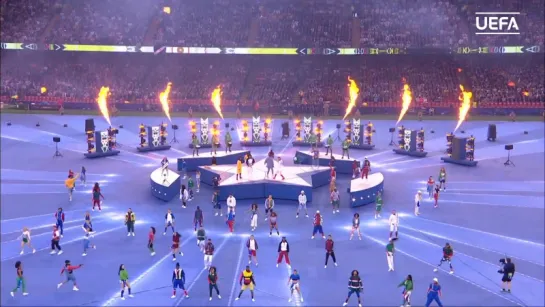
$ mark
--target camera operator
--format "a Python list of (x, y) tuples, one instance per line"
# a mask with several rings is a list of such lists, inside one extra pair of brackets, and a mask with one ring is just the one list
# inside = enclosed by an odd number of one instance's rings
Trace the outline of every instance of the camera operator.
[(512, 279), (515, 273), (515, 266), (512, 262), (511, 258), (507, 258), (503, 259), (500, 259), (500, 263), (504, 266), (498, 272), (498, 273), (503, 274), (502, 281), (502, 292), (511, 292), (511, 285)]

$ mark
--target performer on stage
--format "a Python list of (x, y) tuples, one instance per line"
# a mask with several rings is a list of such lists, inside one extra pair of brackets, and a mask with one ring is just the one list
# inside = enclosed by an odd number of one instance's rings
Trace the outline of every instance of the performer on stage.
[(412, 275), (408, 275), (406, 279), (397, 286), (399, 287), (397, 288), (402, 287), (404, 288), (402, 294), (403, 298), (403, 302), (401, 306), (402, 307), (410, 307), (411, 303), (410, 303), (412, 291), (413, 291), (413, 282)]
[(254, 203), (253, 205), (252, 203), (250, 210), (249, 209), (251, 224), (250, 222), (251, 230), (254, 231), (255, 231), (257, 227), (258, 215), (258, 205)]
[(446, 243), (444, 248), (443, 249), (443, 256), (440, 261), (440, 262), (434, 270), (434, 272), (437, 272), (439, 268), (443, 263), (444, 262), (448, 262), (450, 269), (449, 275), (454, 273), (453, 267), (451, 262), (453, 255), (453, 249), (449, 243)]
[(95, 231), (92, 224), (91, 217), (89, 212), (86, 212), (85, 215), (84, 219), (84, 223), (83, 227), (85, 232), (90, 234), (91, 237), (93, 237), (93, 234)]
[(438, 180), (439, 182), (439, 187), (443, 189), (444, 192), (446, 189), (446, 175), (447, 177), (446, 171), (444, 167), (441, 167), (439, 174)]
[(196, 154), (196, 156), (199, 156), (199, 150), (200, 146), (199, 141), (196, 135), (194, 133), (192, 136), (193, 153), (192, 151), (193, 158)]
[(214, 190), (219, 192), (219, 184), (221, 180), (221, 177), (218, 175), (217, 175), (213, 177), (212, 181), (214, 189)]
[(225, 153), (230, 152), (231, 152), (232, 142), (232, 138), (229, 131), (227, 130), (224, 137), (225, 143)]
[(75, 174), (71, 171), (69, 171), (73, 173), (65, 180), (65, 185), (68, 190), (69, 196), (69, 201), (72, 201), (73, 192), (75, 189), (75, 183), (77, 179), (79, 176), (79, 174)]
[(297, 271), (298, 270), (294, 269), (288, 280), (288, 285), (290, 288), (290, 297), (289, 302), (292, 302), (294, 292), (297, 292), (301, 302), (304, 302), (303, 297), (302, 298), (299, 282), (300, 284), (300, 276)]
[(162, 176), (168, 176), (168, 170), (169, 162), (167, 157), (166, 156), (162, 159), (161, 164), (162, 172)]
[(289, 244), (287, 241), (286, 237), (282, 237), (282, 239), (278, 247), (278, 257), (276, 266), (277, 268), (285, 257), (285, 261), (288, 267), (291, 267), (289, 256), (289, 250), (290, 252)]
[(183, 269), (181, 267), (179, 262), (177, 262), (172, 276), (173, 290), (173, 294), (170, 298), (176, 298), (176, 292), (178, 288), (182, 290), (186, 299), (187, 298), (189, 297), (188, 292), (185, 288), (185, 273)]
[(214, 134), (213, 136), (212, 134), (211, 147), (211, 154), (213, 155), (217, 155), (217, 149), (219, 146), (219, 136)]
[(196, 192), (199, 193), (200, 189), (201, 178), (201, 174), (199, 170), (197, 170), (195, 175), (196, 181)]
[(376, 206), (375, 211), (375, 219), (377, 219), (381, 217), (381, 213), (383, 204), (382, 194), (379, 190), (377, 193), (375, 202)]
[(419, 190), (415, 196), (415, 203), (414, 212), (415, 216), (418, 216), (420, 214), (419, 211), (422, 200), (422, 192), (420, 191)]
[[(332, 155), (330, 159), (329, 164), (330, 169), (336, 169), (336, 160), (334, 156)], [(336, 171), (334, 174), (332, 173), (331, 177), (336, 177)]]
[(427, 190), (430, 201), (433, 197), (433, 191), (435, 183), (435, 182), (432, 176), (430, 176), (427, 182)]
[(359, 273), (357, 270), (353, 270), (349, 279), (348, 288), (349, 290), (348, 295), (343, 305), (344, 306), (348, 305), (348, 302), (352, 294), (356, 294), (356, 295), (358, 299), (358, 307), (362, 307), (360, 294), (363, 290), (363, 282), (359, 275)]
[(330, 134), (326, 142), (326, 157), (330, 152), (332, 156), (333, 155), (332, 148), (334, 141), (334, 140)]
[(126, 288), (128, 292), (128, 296), (132, 298), (133, 297), (130, 284), (129, 281), (129, 276), (127, 271), (125, 268), (124, 264), (121, 264), (118, 271), (118, 275), (120, 280), (121, 288), (120, 298), (125, 301), (124, 293)]
[(236, 168), (236, 180), (238, 181), (239, 179), (242, 180), (242, 162), (243, 158), (239, 158), (237, 161)]
[(15, 264), (17, 278), (16, 276), (16, 286), (10, 293), (11, 296), (14, 297), (16, 292), (20, 289), (21, 289), (22, 293), (23, 296), (27, 296), (29, 294), (26, 290), (26, 281), (23, 275), (23, 269), (22, 262), (18, 260)]
[(208, 240), (204, 247), (204, 261), (205, 269), (210, 269), (211, 267), (214, 254), (215, 248), (210, 238), (208, 238)]
[(359, 177), (360, 171), (360, 169), (359, 164), (357, 160), (354, 160), (352, 164), (352, 170), (353, 174), (352, 178), (355, 179), (355, 178)]
[(171, 253), (172, 251), (172, 261), (176, 261), (176, 254), (178, 254), (181, 256), (185, 255), (180, 251), (180, 247), (181, 235), (177, 232), (176, 231), (173, 235), (172, 240)]
[(217, 165), (217, 159), (215, 155), (213, 157), (212, 155), (211, 161), (211, 165), (215, 165), (213, 166)]
[(285, 178), (282, 172), (283, 168), (283, 161), (279, 155), (277, 158), (278, 165), (277, 163), (277, 166), (276, 171), (273, 178), (275, 180), (278, 175), (283, 179), (281, 180), (285, 180)]
[(352, 229), (350, 233), (350, 240), (352, 240), (354, 233), (357, 232), (359, 240), (363, 239), (362, 238), (362, 235), (360, 229), (360, 217), (358, 213), (355, 213), (353, 218), (352, 221)]
[(200, 206), (197, 206), (196, 210), (195, 210), (193, 223), (194, 225), (194, 229), (195, 233), (197, 231), (197, 227), (199, 227), (199, 228), (203, 226), (203, 212), (200, 208)]
[(80, 181), (84, 184), (82, 185), (86, 186), (86, 168), (83, 166), (82, 165), (80, 176)]
[(32, 248), (32, 253), (35, 253), (36, 251), (35, 247), (34, 249), (31, 243), (31, 237), (29, 228), (25, 227), (24, 226), (22, 233), (21, 238), (20, 236), (21, 242), (21, 250), (20, 255), (23, 255), (25, 246), (28, 246), (31, 250)]
[(361, 174), (361, 179), (368, 179), (368, 175), (371, 170), (371, 165), (369, 160), (368, 160), (366, 156), (363, 162), (363, 166)]
[(325, 243), (326, 255), (325, 264), (324, 268), (327, 268), (329, 258), (331, 257), (333, 261), (335, 266), (338, 266), (336, 260), (334, 249), (334, 242), (331, 235), (328, 235), (327, 239)]
[(62, 206), (61, 208), (60, 206), (55, 214), (56, 224), (55, 224), (60, 232), (60, 236), (63, 237), (63, 226), (65, 221), (65, 217)]
[(234, 300), (239, 300), (241, 296), (246, 289), (250, 290), (252, 302), (255, 302), (254, 293), (255, 281), (253, 276), (253, 272), (251, 271), (250, 266), (246, 266), (246, 269), (242, 272), (240, 277), (239, 282), (241, 286), (241, 289), (238, 296)]
[(232, 211), (232, 214), (235, 215), (236, 213), (236, 198), (232, 195), (234, 194), (230, 193), (229, 197), (228, 197), (226, 202), (228, 209), (227, 208), (227, 213), (229, 213), (229, 211)]
[(193, 178), (190, 176), (189, 175), (188, 181), (188, 185), (189, 197), (188, 201), (192, 201), (194, 197), (194, 191), (193, 193), (194, 183)]
[(154, 245), (156, 231), (155, 227), (150, 227), (150, 231), (148, 235), (148, 249), (150, 252), (151, 256), (155, 256)]
[[(399, 217), (396, 211), (397, 210), (393, 210), (389, 218), (390, 232), (389, 238), (392, 239), (397, 239), (398, 237), (398, 233)], [(392, 233), (393, 235), (395, 232), (395, 237), (392, 237)]]
[(317, 150), (317, 138), (315, 134), (313, 133), (311, 133), (308, 139), (309, 144), (310, 142), (311, 148), (311, 152), (315, 152), (313, 151)]
[(134, 226), (136, 221), (135, 214), (132, 210), (130, 207), (125, 215), (125, 224), (127, 228), (127, 232), (128, 232), (127, 236), (135, 236), (135, 230)]
[(212, 202), (215, 213), (215, 216), (219, 216), (217, 215), (223, 216), (223, 214), (221, 210), (221, 204), (219, 201), (219, 193), (218, 191), (214, 191), (212, 197)]
[(438, 201), (440, 190), (440, 185), (436, 185), (434, 191), (434, 208), (437, 208), (438, 206)]
[(267, 220), (270, 214), (273, 210), (275, 205), (275, 202), (271, 194), (265, 201), (264, 208), (265, 206), (265, 221)]
[[(267, 170), (265, 177), (267, 179), (269, 178), (269, 174), (274, 175), (274, 154), (271, 149), (271, 151), (266, 159), (265, 158), (264, 165), (266, 166)], [(272, 155), (270, 154), (272, 153)]]
[(253, 171), (253, 165), (255, 164), (255, 160), (251, 154), (251, 153), (247, 155), (246, 159), (247, 171), (248, 179), (250, 180), (252, 179)]
[(96, 245), (92, 244), (91, 245), (90, 237), (90, 233), (91, 232), (87, 231), (84, 236), (83, 245), (83, 252), (82, 256), (86, 256), (87, 255), (87, 251), (92, 248), (92, 249), (96, 249)]
[(61, 235), (59, 230), (57, 226), (53, 226), (53, 234), (51, 242), (51, 250), (50, 254), (54, 254), (61, 255), (63, 252), (62, 247), (61, 249), (60, 243)]
[(425, 305), (425, 307), (429, 307), (433, 301), (435, 301), (439, 307), (443, 306), (440, 299), (442, 295), (441, 289), (441, 285), (439, 283), (437, 278), (434, 278), (428, 289), (427, 295), (427, 299)]
[(333, 214), (338, 213), (340, 212), (339, 208), (340, 204), (340, 195), (336, 188), (331, 192), (330, 196), (330, 200), (333, 208)]
[[(333, 165), (330, 169), (330, 180), (335, 180), (337, 179), (336, 175), (337, 175), (336, 169)], [(332, 159), (332, 162), (334, 162), (334, 159)], [(330, 164), (331, 166), (331, 163)]]
[(336, 188), (336, 178), (332, 178), (331, 177), (330, 182), (329, 188), (330, 194), (333, 193), (333, 192)]
[(205, 229), (201, 226), (197, 231), (197, 235), (196, 233), (197, 239), (197, 246), (200, 248), (201, 252), (204, 252), (204, 247), (206, 238), (206, 234)]
[(389, 240), (388, 244), (386, 246), (386, 252), (388, 267), (389, 267), (388, 271), (394, 271), (394, 255), (395, 251), (394, 242), (393, 240)]
[(313, 225), (314, 225), (311, 239), (315, 239), (314, 238), (317, 233), (320, 233), (321, 234), (323, 239), (325, 239), (325, 236), (323, 230), (323, 218), (319, 210), (317, 210), (315, 215), (314, 216), (314, 220)]
[(180, 192), (180, 199), (182, 202), (182, 208), (187, 208), (187, 202), (189, 198), (189, 194), (185, 185), (181, 185)]
[(98, 206), (98, 210), (101, 211), (101, 199), (104, 200), (104, 196), (101, 194), (101, 190), (98, 182), (96, 182), (92, 190), (92, 208), (93, 212), (95, 210), (95, 206)]
[(317, 148), (313, 148), (312, 150), (311, 148), (312, 160), (312, 167), (314, 168), (318, 168), (319, 166), (319, 150)]
[(235, 215), (233, 209), (229, 208), (228, 210), (229, 210), (226, 217), (226, 222), (228, 226), (230, 235), (233, 235), (234, 231), (235, 221)]
[(248, 264), (250, 265), (252, 261), (252, 257), (253, 258), (256, 266), (258, 266), (257, 253), (258, 248), (258, 244), (253, 235), (251, 235), (248, 240), (247, 239), (246, 245), (248, 249), (248, 260), (249, 258)]
[(273, 229), (277, 231), (276, 232), (278, 236), (280, 235), (279, 232), (277, 222), (277, 213), (271, 209), (269, 212), (269, 229), (270, 227), (269, 238), (270, 236), (271, 238)]
[(296, 215), (296, 219), (297, 218), (299, 217), (299, 213), (302, 209), (303, 210), (305, 211), (305, 215), (308, 219), (307, 202), (307, 198), (303, 190), (302, 190), (299, 196), (298, 197), (298, 203), (299, 203)]
[(219, 289), (217, 283), (219, 279), (218, 276), (217, 272), (216, 267), (211, 267), (209, 270), (208, 274), (209, 292), (209, 299), (211, 302), (212, 298), (212, 293), (215, 288), (217, 295), (218, 299), (221, 299), (221, 297)]
[(342, 158), (340, 159), (344, 159), (345, 154), (346, 155), (348, 160), (349, 158), (350, 160), (349, 151), (350, 141), (347, 137), (342, 143)]
[(60, 273), (61, 275), (65, 274), (66, 280), (58, 284), (57, 285), (57, 289), (61, 288), (65, 283), (72, 282), (73, 284), (73, 291), (79, 291), (78, 286), (77, 288), (76, 278), (74, 272), (76, 270), (82, 267), (84, 265), (82, 264), (76, 266), (72, 266), (70, 260), (65, 260), (65, 264)]
[(175, 217), (170, 208), (167, 211), (166, 215), (165, 213), (165, 225), (163, 235), (167, 235), (166, 234), (168, 227), (171, 227), (172, 232), (174, 235), (175, 231), (175, 226), (174, 228), (175, 222)]

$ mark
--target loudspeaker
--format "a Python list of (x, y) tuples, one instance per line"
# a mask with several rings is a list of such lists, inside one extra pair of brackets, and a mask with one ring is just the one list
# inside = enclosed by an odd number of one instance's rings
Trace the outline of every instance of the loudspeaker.
[(514, 146), (515, 145), (510, 144), (509, 145), (505, 145), (505, 150), (513, 150)]
[(340, 123), (339, 125), (338, 123), (336, 126), (337, 129), (340, 129), (341, 127)]
[(524, 135), (528, 135), (528, 131), (524, 131), (523, 133)]
[(394, 133), (396, 129), (394, 128), (389, 128), (389, 131), (390, 133)]
[(64, 124), (63, 127), (68, 127), (68, 125), (66, 124)]
[(90, 131), (95, 131), (95, 128), (94, 119), (86, 119), (85, 122), (85, 132)]
[(495, 141), (497, 136), (496, 124), (489, 124), (488, 128), (487, 139), (489, 141)]
[(178, 125), (174, 124), (172, 126), (173, 131), (174, 130), (178, 130), (179, 129)]
[(55, 143), (59, 143), (61, 141), (60, 137), (53, 137), (53, 142)]

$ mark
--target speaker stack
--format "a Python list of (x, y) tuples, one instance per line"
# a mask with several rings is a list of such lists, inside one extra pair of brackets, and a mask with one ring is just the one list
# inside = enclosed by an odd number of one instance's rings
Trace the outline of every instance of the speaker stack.
[(488, 128), (487, 139), (488, 141), (495, 142), (496, 140), (497, 134), (496, 125), (494, 124), (489, 124)]

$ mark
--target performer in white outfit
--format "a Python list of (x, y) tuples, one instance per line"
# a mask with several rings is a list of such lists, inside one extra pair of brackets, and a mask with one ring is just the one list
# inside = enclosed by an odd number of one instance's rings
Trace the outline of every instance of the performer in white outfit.
[(420, 191), (419, 190), (415, 196), (415, 202), (414, 213), (417, 217), (420, 213), (419, 212), (419, 210), (422, 200), (422, 192)]
[(278, 162), (277, 165), (274, 167), (276, 167), (276, 171), (274, 176), (273, 179), (276, 179), (277, 176), (280, 176), (282, 179), (283, 180), (285, 179), (284, 175), (282, 173), (283, 166), (283, 162), (280, 156), (279, 158), (278, 156), (277, 161)]
[(258, 213), (258, 208), (257, 204), (252, 204), (250, 209), (251, 219), (251, 230), (254, 231), (255, 231), (257, 227)]
[(255, 160), (250, 153), (246, 158), (247, 172), (247, 176), (249, 180), (252, 180), (253, 168), (254, 163), (255, 165)]
[(300, 211), (304, 209), (305, 213), (305, 215), (308, 219), (307, 202), (307, 198), (304, 192), (305, 191), (301, 191), (300, 195), (298, 196), (298, 200), (299, 204), (296, 215), (296, 218), (300, 217), (299, 216)]
[[(394, 210), (393, 209), (392, 213), (389, 218), (390, 232), (390, 236), (389, 234), (390, 239), (397, 239), (398, 237), (398, 233), (399, 217), (396, 211)], [(392, 234), (395, 233), (395, 237), (392, 237)]]
[(235, 214), (236, 204), (236, 200), (234, 196), (231, 194), (230, 194), (226, 202), (227, 206), (227, 210), (226, 214), (228, 215), (230, 210), (232, 210), (234, 216)]

